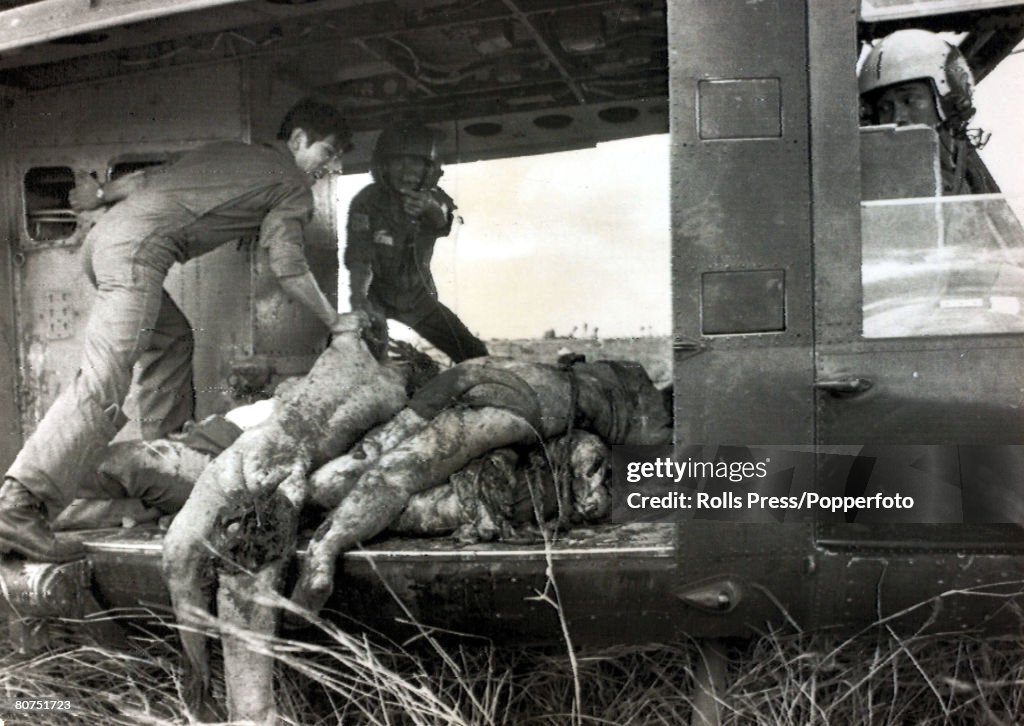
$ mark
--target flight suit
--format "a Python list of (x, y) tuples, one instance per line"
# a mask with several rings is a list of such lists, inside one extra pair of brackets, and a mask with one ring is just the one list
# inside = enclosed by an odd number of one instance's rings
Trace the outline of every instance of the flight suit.
[(194, 398), (191, 369), (192, 333), (190, 325), (162, 286), (170, 266), (208, 252), (226, 242), (259, 232), (260, 244), (268, 250), (270, 268), (278, 278), (305, 274), (309, 269), (303, 253), (303, 229), (314, 213), (310, 178), (299, 169), (285, 143), (250, 145), (239, 142), (216, 142), (188, 152), (168, 166), (146, 172), (146, 185), (106, 211), (88, 234), (82, 247), (86, 272), (97, 293), (86, 325), (81, 366), (31, 435), (7, 473), (45, 504), (52, 517), (74, 498), (79, 482), (94, 470), (107, 445), (126, 420), (120, 410), (130, 386), (133, 366), (139, 362), (140, 406), (144, 437), (157, 439), (192, 418)]
[(349, 271), (362, 265), (373, 272), (367, 300), (388, 318), (406, 324), (457, 363), (465, 359), (487, 355), (486, 346), (472, 334), (453, 312), (439, 301), (430, 267), (436, 239), (450, 234), (455, 203), (442, 189), (436, 188), (431, 193), (448, 211), (446, 222), (442, 227), (434, 227), (427, 221), (410, 218), (403, 210), (400, 196), (389, 192), (382, 184), (373, 183), (359, 192), (350, 205), (344, 261)]

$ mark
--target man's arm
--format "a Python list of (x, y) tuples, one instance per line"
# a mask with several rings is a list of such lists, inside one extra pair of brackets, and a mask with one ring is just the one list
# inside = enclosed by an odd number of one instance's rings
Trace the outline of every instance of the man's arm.
[(298, 302), (312, 312), (335, 334), (348, 331), (350, 327), (343, 324), (338, 313), (322, 291), (311, 272), (307, 271), (303, 274), (278, 278), (281, 287), (290, 298)]
[(313, 205), (312, 195), (308, 187), (297, 187), (278, 201), (265, 215), (260, 228), (260, 245), (268, 250), (269, 267), (287, 295), (310, 311), (328, 327), (332, 333), (346, 332), (349, 328), (343, 324), (338, 313), (321, 289), (309, 268), (303, 249), (304, 227), (312, 217)]
[(71, 208), (76, 212), (89, 211), (103, 206), (112, 204), (125, 198), (146, 185), (145, 170), (139, 170), (102, 184), (95, 176), (79, 171), (75, 173), (75, 185), (69, 192), (69, 200)]
[(357, 264), (349, 266), (350, 298), (350, 305), (353, 310), (367, 310), (370, 305), (368, 298), (369, 289), (373, 278), (372, 268), (366, 264)]
[(373, 331), (379, 336), (386, 338), (387, 324), (387, 316), (369, 298), (369, 288), (374, 276), (370, 265), (356, 264), (349, 267), (350, 299), (350, 310), (364, 312), (368, 317)]
[(367, 200), (372, 187), (366, 187), (351, 202), (346, 228), (347, 241), (343, 257), (344, 264), (349, 272), (350, 304), (352, 310), (364, 310), (376, 325), (385, 324), (384, 316), (369, 299), (369, 292), (374, 276), (372, 252), (372, 212)]

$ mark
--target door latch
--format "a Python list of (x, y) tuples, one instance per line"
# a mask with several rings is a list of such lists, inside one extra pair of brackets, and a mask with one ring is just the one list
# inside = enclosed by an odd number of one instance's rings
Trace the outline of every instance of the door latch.
[(827, 392), (836, 396), (849, 396), (862, 394), (871, 389), (873, 385), (872, 381), (863, 377), (852, 376), (848, 377), (817, 381), (814, 385), (815, 389)]

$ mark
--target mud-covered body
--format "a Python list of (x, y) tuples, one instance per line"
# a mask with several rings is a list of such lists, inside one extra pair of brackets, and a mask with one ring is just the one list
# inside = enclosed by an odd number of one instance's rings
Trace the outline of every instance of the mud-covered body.
[[(299, 512), (307, 498), (307, 477), (313, 468), (348, 450), (367, 430), (393, 416), (406, 401), (406, 378), (393, 368), (380, 364), (370, 353), (361, 336), (364, 320), (352, 313), (349, 332), (338, 334), (307, 375), (290, 383), (278, 394), (273, 412), (266, 421), (246, 431), (204, 469), (185, 504), (172, 523), (163, 542), (163, 568), (178, 622), (192, 625), (211, 609), (211, 596), (218, 580), (217, 595), (221, 616), (238, 627), (260, 627), (273, 633), (274, 611), (252, 602), (258, 586), (273, 592), (295, 548)], [(190, 698), (195, 706), (203, 701), (210, 678), (205, 634), (187, 629), (180, 636), (195, 673)], [(228, 658), (233, 667), (251, 670), (233, 681), (247, 683), (257, 692), (270, 693), (270, 664), (254, 665), (256, 658), (234, 654)], [(235, 698), (247, 697), (233, 691)]]

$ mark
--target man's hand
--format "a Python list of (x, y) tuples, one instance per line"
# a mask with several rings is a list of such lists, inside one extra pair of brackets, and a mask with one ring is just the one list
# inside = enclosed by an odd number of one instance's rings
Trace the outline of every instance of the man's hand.
[(447, 212), (430, 191), (400, 190), (402, 199), (403, 211), (408, 215), (416, 219), (425, 218), (435, 226), (443, 226), (447, 220)]
[(76, 212), (90, 211), (98, 208), (106, 203), (99, 193), (101, 185), (95, 173), (87, 173), (81, 170), (76, 170), (74, 175), (75, 185), (69, 192), (69, 200), (72, 210)]
[(334, 321), (329, 327), (331, 335), (335, 336), (347, 334), (359, 331), (369, 326), (369, 320), (365, 313), (357, 310), (347, 314), (337, 314)]
[(363, 313), (369, 321), (370, 325), (375, 327), (386, 326), (386, 315), (375, 305), (368, 299), (364, 297), (350, 296), (350, 305), (353, 311)]
[(386, 330), (387, 326), (387, 316), (373, 305), (369, 305), (365, 310), (371, 326), (378, 329), (382, 328)]

